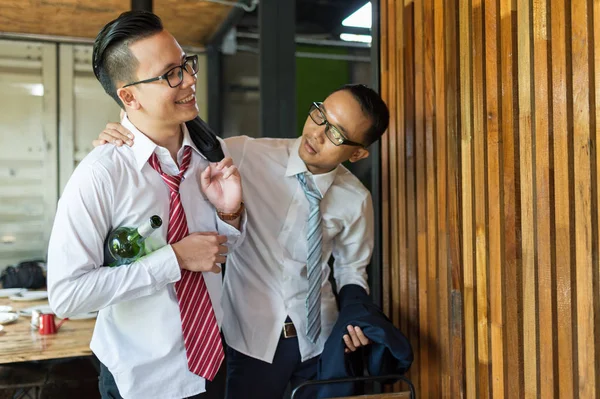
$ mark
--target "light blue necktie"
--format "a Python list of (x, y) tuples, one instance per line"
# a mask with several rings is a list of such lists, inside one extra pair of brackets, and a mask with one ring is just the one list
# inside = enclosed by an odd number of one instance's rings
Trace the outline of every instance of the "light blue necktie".
[(307, 224), (307, 246), (308, 250), (307, 263), (308, 292), (306, 300), (307, 318), (307, 336), (310, 341), (315, 343), (321, 332), (321, 287), (322, 283), (321, 279), (322, 237), (321, 221), (320, 202), (322, 198), (319, 192), (315, 189), (310, 188), (307, 183), (307, 179), (303, 172), (296, 175), (302, 187), (309, 202), (309, 212)]

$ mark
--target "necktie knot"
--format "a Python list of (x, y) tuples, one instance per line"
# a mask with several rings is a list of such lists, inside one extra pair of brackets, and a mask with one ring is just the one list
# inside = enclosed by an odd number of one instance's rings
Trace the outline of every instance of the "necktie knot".
[(164, 181), (167, 185), (172, 193), (178, 193), (180, 185), (183, 180), (183, 175), (187, 170), (189, 166), (191, 158), (191, 147), (185, 146), (180, 166), (180, 172), (176, 175), (170, 175), (163, 172), (157, 155), (154, 152), (151, 156), (149, 160), (149, 164), (160, 174)]
[[(296, 175), (299, 182), (304, 191), (309, 203), (314, 204), (320, 202), (322, 198), (320, 192), (315, 188), (310, 187), (307, 177), (304, 173), (301, 173)], [(314, 186), (314, 180), (309, 178)]]

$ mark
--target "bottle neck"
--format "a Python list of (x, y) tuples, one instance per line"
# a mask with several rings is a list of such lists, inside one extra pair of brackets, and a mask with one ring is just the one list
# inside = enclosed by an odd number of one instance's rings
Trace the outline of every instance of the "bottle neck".
[(147, 221), (139, 226), (136, 232), (139, 237), (143, 239), (147, 237), (154, 231), (154, 227), (152, 225), (150, 220)]

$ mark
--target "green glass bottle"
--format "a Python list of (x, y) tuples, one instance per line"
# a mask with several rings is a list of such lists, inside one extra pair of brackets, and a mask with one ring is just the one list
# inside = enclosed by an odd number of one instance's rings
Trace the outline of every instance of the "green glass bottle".
[(133, 262), (144, 255), (144, 240), (154, 232), (158, 228), (162, 225), (162, 220), (158, 215), (153, 215), (148, 221), (136, 228), (126, 227), (119, 227), (110, 233), (105, 243), (104, 264), (108, 266), (119, 266)]

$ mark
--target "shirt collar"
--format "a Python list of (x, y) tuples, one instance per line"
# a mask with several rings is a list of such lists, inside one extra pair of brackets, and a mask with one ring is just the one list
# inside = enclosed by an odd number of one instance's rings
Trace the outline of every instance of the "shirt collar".
[(326, 193), (333, 183), (337, 174), (337, 172), (340, 167), (339, 165), (331, 171), (326, 173), (315, 175), (308, 171), (306, 165), (299, 156), (298, 152), (302, 139), (300, 136), (294, 143), (291, 149), (285, 176), (287, 177), (291, 177), (301, 173), (305, 173), (311, 176), (322, 197), (324, 197)]
[[(134, 143), (131, 148), (135, 157), (138, 170), (141, 170), (148, 161), (150, 157), (155, 151), (157, 148), (161, 148), (148, 137), (137, 129), (131, 122), (125, 114), (121, 122), (122, 126), (128, 129), (134, 136)], [(184, 122), (181, 126), (183, 134), (182, 148), (187, 145), (191, 147), (194, 151), (204, 158), (204, 156), (197, 148), (191, 139), (187, 127)]]

